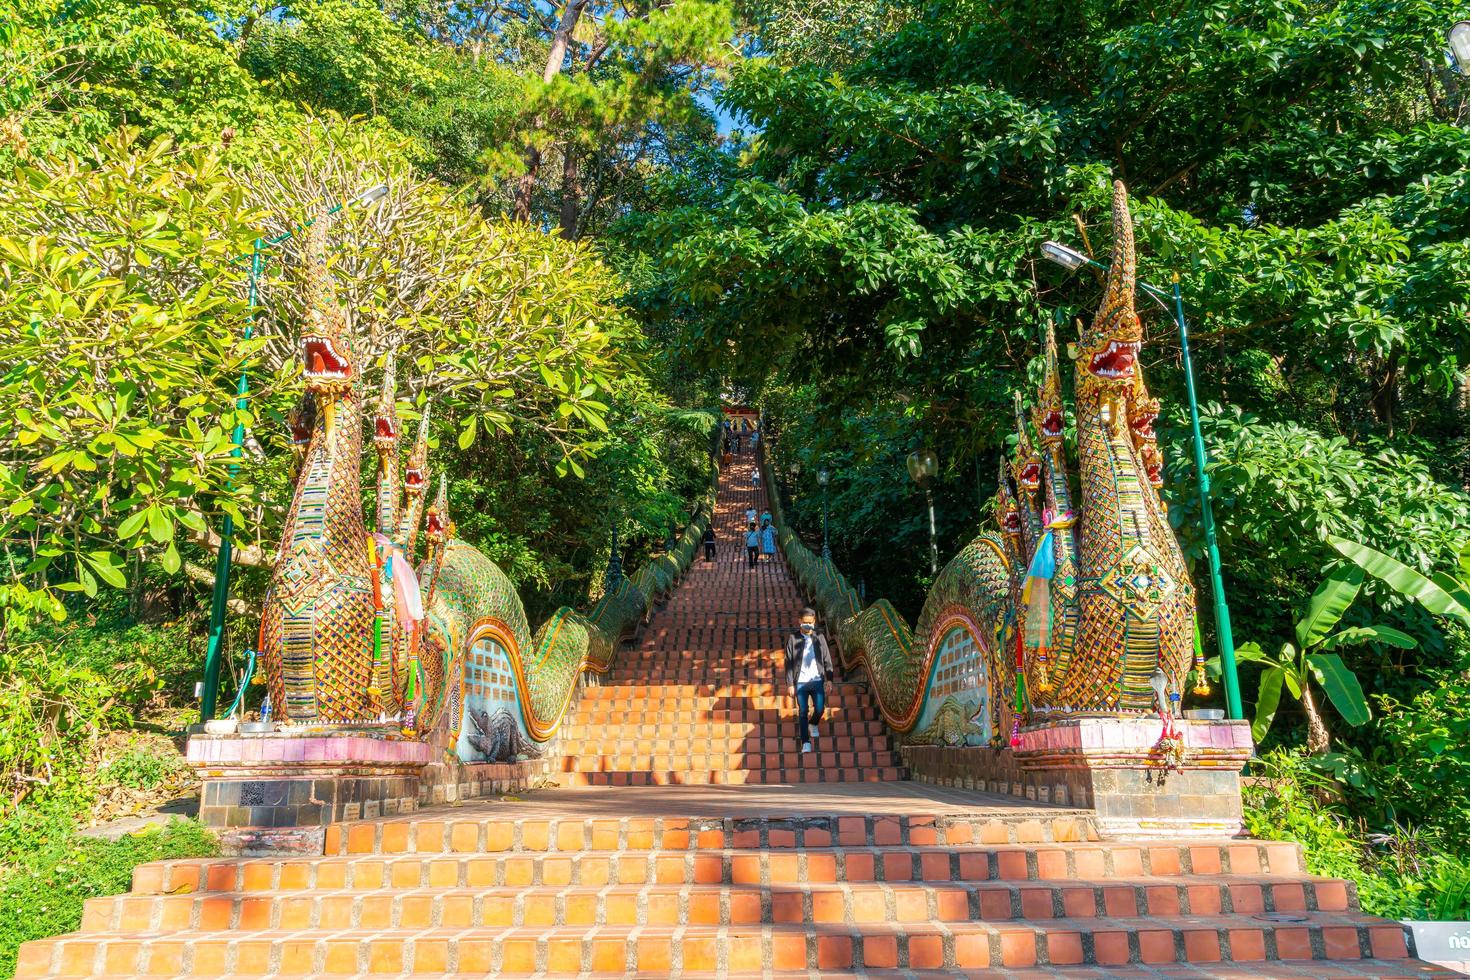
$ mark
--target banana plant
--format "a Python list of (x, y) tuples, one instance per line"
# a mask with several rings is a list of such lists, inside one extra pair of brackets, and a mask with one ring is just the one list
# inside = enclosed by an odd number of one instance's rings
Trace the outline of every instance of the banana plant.
[(1342, 555), (1398, 592), (1416, 601), (1431, 614), (1456, 620), (1466, 626), (1470, 626), (1470, 542), (1466, 543), (1459, 555), (1459, 577), (1440, 571), (1428, 577), (1391, 557), (1359, 543), (1334, 536), (1328, 536), (1328, 543)]
[[(1364, 570), (1356, 565), (1342, 565), (1334, 569), (1312, 595), (1302, 616), (1295, 625), (1295, 641), (1283, 643), (1275, 654), (1268, 653), (1256, 642), (1247, 642), (1236, 648), (1236, 660), (1259, 663), (1263, 666), (1251, 736), (1259, 744), (1275, 719), (1283, 689), (1301, 702), (1308, 721), (1307, 751), (1320, 756), (1330, 747), (1330, 737), (1314, 685), (1322, 691), (1345, 722), (1356, 727), (1371, 719), (1371, 710), (1359, 682), (1337, 651), (1373, 641), (1408, 650), (1418, 644), (1413, 638), (1396, 629), (1381, 625), (1335, 628), (1357, 596), (1364, 580)], [(1218, 671), (1218, 657), (1211, 661), (1212, 672)]]

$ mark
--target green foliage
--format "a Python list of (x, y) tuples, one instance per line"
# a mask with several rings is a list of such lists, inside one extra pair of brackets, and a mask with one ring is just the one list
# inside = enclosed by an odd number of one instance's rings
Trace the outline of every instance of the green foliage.
[(16, 952), (23, 942), (73, 931), (80, 926), (84, 901), (88, 898), (125, 892), (130, 886), (133, 867), (151, 861), (217, 855), (218, 840), (197, 822), (176, 820), (162, 828), (153, 828), (112, 841), (73, 835), (33, 839), (13, 863), (7, 863), (0, 872), (0, 975), (9, 976), (14, 972)]
[[(1247, 782), (1244, 792), (1246, 830), (1253, 836), (1269, 840), (1293, 840), (1303, 845), (1307, 871), (1316, 875), (1345, 878), (1355, 883), (1364, 912), (1389, 918), (1460, 920), (1470, 913), (1467, 889), (1470, 884), (1470, 865), (1459, 848), (1433, 832), (1413, 831), (1391, 824), (1388, 833), (1373, 833), (1359, 820), (1352, 818), (1337, 793), (1336, 784), (1301, 756), (1279, 750), (1266, 755), (1256, 768), (1259, 775)], [(1463, 823), (1465, 810), (1455, 816)]]

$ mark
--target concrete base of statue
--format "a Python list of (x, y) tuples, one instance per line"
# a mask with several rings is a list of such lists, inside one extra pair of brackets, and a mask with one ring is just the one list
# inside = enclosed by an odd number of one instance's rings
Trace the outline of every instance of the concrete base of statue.
[(449, 754), (441, 731), (427, 741), (402, 738), (396, 729), (357, 727), (339, 729), (292, 729), (259, 733), (197, 734), (188, 740), (187, 761), (202, 777), (200, 820), (220, 832), (226, 853), (265, 854), (289, 852), (320, 853), (325, 827), (333, 823), (414, 812), (421, 806), (521, 791), (547, 778), (550, 770), (544, 757), (513, 762), (458, 762)]
[(280, 828), (322, 826), (335, 822), (408, 812), (417, 808), (420, 795), (420, 774), (430, 759), (430, 747), (423, 742), (391, 737), (384, 730), (346, 729), (308, 734), (292, 731), (262, 733), (206, 734), (190, 737), (186, 759), (202, 776), (200, 819), (213, 828)]
[(1093, 810), (1095, 826), (1104, 837), (1169, 838), (1236, 836), (1242, 832), (1240, 771), (1253, 750), (1247, 722), (1176, 720), (1173, 726), (1182, 739), (1182, 754), (1161, 745), (1162, 723), (1158, 717), (1076, 717), (1044, 721), (1020, 730), (1020, 745), (1014, 748), (927, 746), (908, 746), (903, 751), (909, 770), (921, 781), (1023, 797), (1032, 801)]

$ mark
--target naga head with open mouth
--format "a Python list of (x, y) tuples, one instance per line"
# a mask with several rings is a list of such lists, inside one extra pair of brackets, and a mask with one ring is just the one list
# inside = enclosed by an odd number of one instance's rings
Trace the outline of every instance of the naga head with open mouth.
[(1162, 487), (1164, 482), (1164, 461), (1156, 443), (1148, 442), (1139, 449), (1145, 475), (1150, 485), (1157, 489)]
[(421, 495), (426, 492), (428, 475), (427, 462), (430, 419), (430, 406), (426, 402), (419, 424), (414, 444), (411, 448), (404, 471), (403, 483), (406, 493)]
[(1082, 332), (1078, 346), (1079, 379), (1085, 379), (1109, 389), (1131, 389), (1142, 338), (1142, 328), (1135, 308), (1136, 262), (1133, 228), (1126, 190), (1121, 181), (1115, 181), (1113, 189), (1113, 212), (1114, 246), (1102, 304), (1089, 327)]
[(1017, 504), (1009, 484), (1006, 464), (1003, 459), (999, 468), (998, 488), (995, 503), (995, 516), (1001, 532), (1008, 538), (1019, 538), (1022, 533), (1022, 520)]
[(452, 528), (448, 513), (446, 483), (442, 474), (435, 502), (428, 508), (425, 521), (425, 534), (430, 543), (436, 548), (442, 544)]
[(1160, 401), (1150, 396), (1144, 384), (1141, 372), (1135, 372), (1133, 386), (1128, 405), (1128, 423), (1135, 447), (1141, 449), (1145, 444), (1156, 443), (1157, 437), (1155, 427), (1160, 409)]
[(1054, 449), (1062, 447), (1065, 431), (1065, 414), (1054, 328), (1049, 318), (1046, 325), (1044, 348), (1045, 365), (1043, 380), (1037, 391), (1037, 402), (1032, 411), (1032, 417), (1043, 446)]
[(300, 341), (305, 382), (309, 391), (318, 394), (340, 396), (350, 391), (356, 380), (356, 358), (345, 312), (336, 300), (326, 257), (328, 220), (324, 214), (313, 223), (307, 245), (306, 318)]
[(309, 445), (313, 432), (316, 416), (315, 400), (307, 393), (287, 414), (287, 423), (293, 448), (301, 452)]
[(396, 358), (390, 350), (387, 359), (382, 387), (374, 413), (374, 429), (373, 440), (375, 445), (381, 453), (391, 452), (396, 446), (399, 434), (399, 421), (396, 409)]
[(1020, 395), (1018, 391), (1014, 396), (1014, 408), (1017, 430), (1017, 446), (1011, 472), (1021, 493), (1032, 494), (1039, 490), (1041, 482), (1042, 472), (1041, 458), (1032, 444), (1027, 427), (1025, 413), (1022, 407)]

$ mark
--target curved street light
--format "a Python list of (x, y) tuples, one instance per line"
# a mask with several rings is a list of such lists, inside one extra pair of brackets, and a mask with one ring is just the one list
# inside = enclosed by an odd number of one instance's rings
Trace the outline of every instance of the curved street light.
[(830, 480), (830, 471), (825, 466), (817, 473), (817, 482), (822, 489), (823, 507), (823, 515), (822, 532), (823, 536), (822, 553), (823, 560), (831, 561), (831, 553), (829, 541), (829, 529), (828, 494), (827, 490)]
[(1451, 28), (1448, 34), (1448, 41), (1459, 71), (1463, 76), (1470, 77), (1470, 20), (1465, 20), (1457, 23)]
[(908, 454), (907, 467), (912, 480), (924, 490), (927, 505), (929, 524), (931, 575), (937, 576), (938, 568), (938, 554), (935, 512), (932, 494), (932, 483), (938, 472), (938, 463), (936, 454), (931, 449), (923, 448)]

